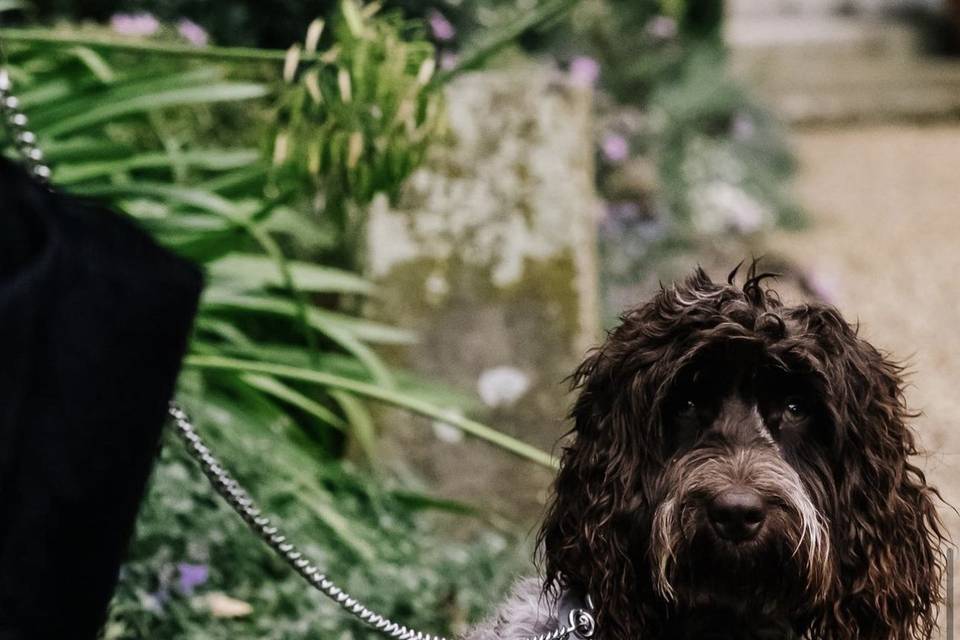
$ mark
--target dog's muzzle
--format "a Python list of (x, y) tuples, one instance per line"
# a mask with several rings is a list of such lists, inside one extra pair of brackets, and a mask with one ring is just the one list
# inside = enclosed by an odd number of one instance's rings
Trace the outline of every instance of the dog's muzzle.
[(653, 516), (650, 550), (654, 584), (665, 600), (676, 602), (694, 593), (699, 597), (735, 597), (751, 591), (778, 594), (791, 588), (808, 601), (816, 601), (827, 589), (830, 555), (826, 522), (812, 501), (797, 472), (782, 459), (773, 447), (760, 448), (706, 449), (693, 451), (672, 461), (664, 475), (662, 497)]

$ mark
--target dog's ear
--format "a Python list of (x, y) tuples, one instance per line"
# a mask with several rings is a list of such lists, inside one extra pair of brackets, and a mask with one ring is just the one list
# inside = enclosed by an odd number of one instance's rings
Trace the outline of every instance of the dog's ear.
[(573, 387), (580, 392), (571, 413), (574, 424), (572, 443), (564, 449), (551, 503), (538, 539), (547, 589), (569, 587), (588, 592), (597, 604), (598, 622), (609, 637), (626, 638), (649, 635), (657, 615), (649, 567), (636, 565), (644, 555), (643, 532), (650, 530), (639, 522), (650, 510), (652, 486), (662, 467), (662, 446), (656, 410), (669, 378), (676, 373), (681, 356), (689, 346), (685, 342), (688, 324), (695, 326), (700, 315), (706, 322), (724, 287), (716, 285), (699, 269), (686, 283), (660, 291), (650, 302), (626, 314), (601, 348), (591, 353), (573, 376)]
[(934, 504), (940, 495), (926, 483), (925, 474), (908, 459), (917, 452), (903, 398), (901, 369), (864, 340), (831, 306), (804, 307), (797, 313), (807, 335), (816, 343), (833, 428), (833, 453), (837, 508), (833, 508), (833, 547), (838, 558), (837, 591), (820, 620), (820, 637), (865, 640), (916, 640), (929, 638), (935, 626), (936, 610), (940, 602), (945, 536)]
[(641, 418), (619, 397), (618, 388), (628, 381), (618, 380), (617, 364), (609, 352), (602, 349), (590, 355), (575, 373), (574, 385), (581, 392), (572, 412), (574, 423), (572, 443), (564, 449), (551, 503), (539, 535), (539, 546), (547, 589), (571, 588), (591, 595), (597, 606), (598, 623), (610, 637), (636, 637), (643, 620), (634, 619), (638, 573), (630, 553), (629, 522), (622, 522), (634, 509), (640, 470), (635, 441)]

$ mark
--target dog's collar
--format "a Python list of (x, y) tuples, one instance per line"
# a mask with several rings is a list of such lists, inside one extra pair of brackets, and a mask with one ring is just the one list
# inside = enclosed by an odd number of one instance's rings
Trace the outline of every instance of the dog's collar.
[(574, 630), (571, 637), (580, 639), (591, 638), (595, 637), (595, 629), (594, 604), (590, 595), (583, 595), (571, 589), (565, 589), (557, 600), (557, 619), (560, 624), (568, 625)]

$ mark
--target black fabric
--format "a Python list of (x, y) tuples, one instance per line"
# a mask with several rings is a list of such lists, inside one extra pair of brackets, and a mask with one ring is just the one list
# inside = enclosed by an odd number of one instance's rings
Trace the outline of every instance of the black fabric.
[(33, 182), (21, 168), (0, 158), (0, 640), (93, 639), (101, 626), (150, 470), (199, 297), (202, 279), (197, 269), (156, 246), (131, 220), (95, 205), (51, 191)]

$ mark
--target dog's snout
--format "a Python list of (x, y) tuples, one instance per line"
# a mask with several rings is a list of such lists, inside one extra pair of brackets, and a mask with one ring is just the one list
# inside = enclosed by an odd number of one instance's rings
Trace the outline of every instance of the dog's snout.
[(712, 526), (719, 536), (732, 542), (745, 542), (755, 538), (762, 526), (766, 516), (766, 508), (762, 497), (756, 491), (742, 487), (737, 487), (726, 490), (715, 496), (708, 506), (707, 511)]

